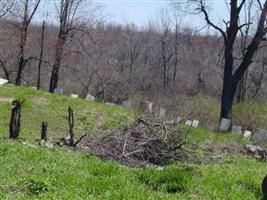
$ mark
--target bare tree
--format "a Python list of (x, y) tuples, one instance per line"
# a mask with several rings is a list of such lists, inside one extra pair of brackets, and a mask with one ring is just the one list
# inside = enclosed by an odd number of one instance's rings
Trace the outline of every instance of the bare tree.
[(39, 90), (41, 86), (41, 69), (43, 61), (44, 44), (45, 36), (45, 21), (43, 21), (42, 28), (41, 36), (40, 51), (39, 59), (38, 64), (37, 82), (37, 89)]
[(4, 17), (12, 8), (14, 4), (14, 1), (6, 0), (1, 0), (0, 3), (0, 18)]
[(59, 9), (58, 7), (59, 13), (59, 31), (55, 48), (54, 62), (51, 75), (50, 80), (49, 92), (53, 93), (54, 89), (58, 87), (59, 73), (60, 70), (63, 57), (64, 49), (65, 45), (67, 41), (68, 37), (72, 31), (79, 29), (77, 25), (78, 17), (78, 12), (82, 5), (82, 3), (86, 0), (60, 0)]
[(224, 64), (223, 87), (221, 101), (221, 113), (220, 117), (223, 118), (232, 119), (232, 107), (238, 84), (242, 79), (247, 70), (252, 62), (252, 58), (257, 51), (266, 34), (267, 30), (266, 22), (267, 10), (267, 1), (264, 1), (264, 5), (260, 0), (255, 1), (258, 5), (260, 12), (259, 20), (258, 20), (256, 29), (252, 36), (251, 40), (248, 44), (245, 49), (244, 55), (240, 63), (236, 64), (234, 61), (234, 46), (238, 39), (238, 34), (243, 28), (252, 25), (249, 23), (243, 22), (241, 13), (247, 0), (237, 1), (239, 0), (231, 0), (225, 2), (230, 2), (229, 11), (229, 20), (227, 21), (224, 20), (225, 28), (222, 28), (218, 25), (213, 22), (210, 16), (209, 12), (207, 8), (207, 1), (203, 0), (199, 0), (195, 1), (190, 1), (197, 5), (198, 9), (204, 16), (205, 20), (209, 26), (213, 28), (218, 31), (221, 35), (223, 39), (224, 49)]
[[(160, 35), (161, 53), (161, 65), (163, 69), (163, 84), (164, 88), (167, 88), (169, 84), (169, 65), (170, 61), (172, 58), (175, 51), (173, 51), (172, 42), (173, 42), (171, 37), (172, 33), (171, 28), (171, 21), (168, 14), (168, 10), (164, 9), (161, 11), (160, 20), (160, 29), (161, 35)], [(176, 43), (175, 47), (177, 45)]]
[(22, 4), (23, 6), (23, 14), (21, 23), (17, 26), (20, 32), (19, 50), (17, 68), (17, 72), (15, 84), (17, 85), (21, 85), (22, 75), (24, 69), (27, 63), (30, 59), (31, 58), (25, 58), (25, 49), (27, 41), (28, 33), (28, 29), (35, 14), (40, 4), (41, 0), (23, 0)]

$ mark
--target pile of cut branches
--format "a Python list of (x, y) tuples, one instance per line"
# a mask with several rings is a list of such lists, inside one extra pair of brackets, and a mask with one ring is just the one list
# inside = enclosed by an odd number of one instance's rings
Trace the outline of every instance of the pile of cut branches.
[(132, 167), (139, 167), (151, 164), (164, 166), (174, 161), (185, 161), (193, 157), (193, 154), (185, 149), (184, 146), (186, 143), (185, 138), (185, 134), (174, 125), (161, 123), (151, 123), (143, 119), (138, 118), (133, 126), (122, 129), (110, 131), (100, 136), (94, 135), (88, 135), (81, 140), (78, 146), (84, 149), (88, 152), (107, 160), (115, 160), (120, 163)]

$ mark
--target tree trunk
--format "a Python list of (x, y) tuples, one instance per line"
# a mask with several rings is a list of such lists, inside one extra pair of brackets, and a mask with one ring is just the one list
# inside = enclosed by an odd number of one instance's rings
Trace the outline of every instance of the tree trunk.
[(41, 47), (39, 59), (38, 68), (37, 83), (37, 89), (39, 90), (41, 86), (41, 69), (43, 57), (44, 42), (45, 26), (45, 21), (43, 21), (42, 29), (41, 40)]
[(5, 77), (10, 83), (10, 73), (7, 68), (6, 63), (4, 63), (4, 62), (0, 57), (0, 64), (5, 75)]
[(55, 63), (54, 63), (51, 75), (50, 82), (49, 92), (52, 93), (54, 92), (54, 89), (58, 87), (59, 73), (59, 72), (61, 65), (62, 58), (63, 54), (63, 50), (66, 40), (66, 35), (64, 33), (60, 32), (59, 35), (56, 46), (55, 59)]
[(17, 73), (15, 85), (20, 86), (21, 84), (22, 77), (22, 73), (24, 69), (25, 63), (24, 57), (22, 54), (19, 59), (18, 66), (18, 71)]
[(41, 135), (41, 140), (47, 140), (48, 130), (48, 123), (47, 122), (43, 122), (42, 124)]
[(220, 119), (225, 118), (231, 120), (232, 120), (232, 115), (233, 97), (234, 93), (232, 80), (233, 60), (232, 52), (233, 50), (233, 46), (231, 45), (225, 47), (224, 57), (225, 57), (224, 77), (223, 78), (223, 87), (221, 103), (221, 114)]
[(69, 106), (68, 111), (69, 115), (68, 118), (69, 126), (70, 142), (70, 146), (73, 146), (74, 144), (74, 130), (73, 132), (74, 124), (74, 118), (73, 111)]
[(246, 73), (242, 79), (241, 80), (239, 84), (238, 83), (238, 87), (236, 97), (238, 103), (243, 102), (245, 101), (246, 93), (246, 85), (247, 75), (247, 71)]
[(20, 132), (20, 128), (21, 110), (21, 106), (23, 102), (21, 103), (20, 101), (16, 100), (15, 99), (12, 103), (12, 107), (11, 116), (9, 127), (10, 137), (12, 139), (17, 139), (19, 136)]

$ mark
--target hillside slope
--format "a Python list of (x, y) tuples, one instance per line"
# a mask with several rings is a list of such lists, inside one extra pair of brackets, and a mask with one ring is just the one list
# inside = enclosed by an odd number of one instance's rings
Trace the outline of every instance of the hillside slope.
[(37, 91), (31, 88), (17, 87), (11, 85), (7, 85), (0, 87), (0, 136), (8, 136), (8, 126), (10, 118), (11, 105), (11, 101), (16, 99), (21, 100), (25, 99), (22, 109), (22, 126), (21, 137), (27, 139), (40, 139), (41, 122), (48, 122), (49, 126), (49, 137), (54, 137), (58, 138), (64, 136), (68, 133), (68, 106), (71, 106), (74, 111), (75, 121), (75, 132), (79, 135), (95, 129), (104, 129), (115, 128), (127, 124), (130, 118), (133, 117), (134, 111), (126, 110), (118, 106), (113, 106), (95, 102), (91, 102), (81, 99), (75, 99), (59, 95), (53, 95), (49, 93), (41, 91)]
[[(267, 164), (252, 158), (238, 153), (239, 149), (246, 143), (241, 137), (229, 134), (219, 134), (210, 132), (204, 129), (194, 129), (189, 132), (188, 139), (211, 150), (217, 151), (218, 156), (222, 158), (222, 162), (212, 162), (205, 164), (183, 163), (177, 162), (163, 168), (154, 167), (134, 169), (128, 168), (111, 161), (103, 161), (96, 157), (82, 152), (67, 151), (63, 148), (48, 149), (35, 146), (24, 145), (19, 141), (12, 141), (6, 138), (8, 134), (8, 125), (10, 114), (10, 100), (15, 99), (26, 99), (22, 114), (22, 130), (21, 137), (30, 142), (39, 138), (41, 121), (49, 121), (49, 135), (56, 139), (67, 134), (67, 109), (69, 105), (75, 110), (76, 122), (75, 130), (80, 134), (89, 131), (93, 131), (97, 129), (109, 129), (122, 126), (128, 123), (134, 115), (133, 111), (123, 109), (117, 106), (113, 106), (55, 95), (31, 89), (7, 85), (0, 88), (0, 161), (1, 165), (0, 176), (0, 199), (26, 199), (49, 199), (62, 200), (93, 199), (154, 200), (162, 199), (171, 200), (206, 200), (211, 199), (258, 200), (262, 199), (261, 188), (261, 182), (267, 171)], [(237, 153), (220, 152), (220, 148), (229, 147), (229, 151), (236, 146)], [(200, 158), (204, 153), (200, 148), (197, 152)], [(215, 154), (210, 151), (211, 156)], [(181, 127), (186, 129), (189, 127)]]

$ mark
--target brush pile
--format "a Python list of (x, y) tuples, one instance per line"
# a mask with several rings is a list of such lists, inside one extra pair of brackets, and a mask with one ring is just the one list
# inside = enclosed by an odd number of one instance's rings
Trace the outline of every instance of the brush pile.
[(138, 167), (145, 166), (150, 164), (163, 166), (169, 164), (174, 161), (185, 161), (193, 155), (184, 148), (185, 143), (185, 133), (177, 128), (175, 124), (151, 123), (142, 119), (137, 119), (135, 124), (129, 127), (119, 130), (110, 131), (100, 136), (90, 134), (83, 138), (78, 145), (78, 147), (83, 149), (92, 154), (100, 157), (105, 160), (115, 160), (121, 164), (133, 167)]

